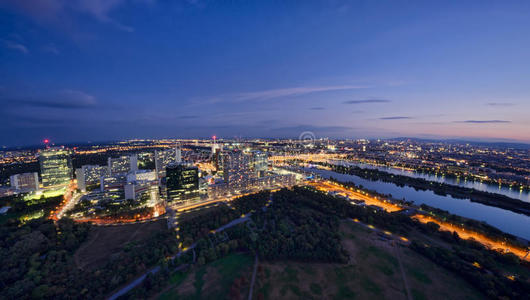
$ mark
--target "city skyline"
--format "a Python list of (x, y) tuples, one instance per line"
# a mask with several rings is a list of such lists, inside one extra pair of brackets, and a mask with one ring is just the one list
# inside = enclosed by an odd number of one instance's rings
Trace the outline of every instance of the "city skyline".
[(17, 1), (1, 0), (0, 5), (1, 27), (0, 34), (0, 115), (4, 124), (0, 130), (0, 146), (36, 145), (46, 138), (58, 143), (146, 138), (233, 137), (296, 138), (305, 131), (311, 131), (318, 137), (343, 138), (382, 138), (407, 137), (530, 142), (528, 63), (530, 59), (530, 5), (526, 2), (497, 3), (488, 1), (461, 3), (367, 3), (339, 1), (326, 3), (218, 3), (211, 1), (118, 1), (104, 2), (83, 0)]
[(0, 267), (0, 298), (10, 299), (522, 299), (530, 295), (530, 28), (530, 1), (377, 1), (355, 0), (295, 1), (145, 0), (0, 0), (0, 252), (4, 262)]

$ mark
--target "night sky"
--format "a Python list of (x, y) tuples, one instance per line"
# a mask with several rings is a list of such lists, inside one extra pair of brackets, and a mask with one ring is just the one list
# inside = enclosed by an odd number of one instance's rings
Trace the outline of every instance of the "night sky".
[(312, 131), (318, 137), (379, 138), (410, 136), (426, 138), (463, 138), (467, 139), (530, 142), (530, 1), (378, 1), (200, 1), (112, 0), (0, 0), (0, 146), (38, 144), (44, 137), (59, 143), (113, 140), (130, 138), (199, 137), (298, 137), (303, 131)]

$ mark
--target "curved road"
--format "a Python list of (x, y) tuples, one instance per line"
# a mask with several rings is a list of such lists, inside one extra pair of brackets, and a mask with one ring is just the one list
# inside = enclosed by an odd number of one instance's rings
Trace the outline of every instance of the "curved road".
[[(123, 295), (124, 295), (142, 282), (146, 278), (148, 274), (154, 274), (161, 270), (160, 266), (156, 266), (143, 274), (119, 290), (107, 298), (109, 300), (114, 300)], [(249, 214), (234, 220), (218, 228), (213, 231), (215, 233), (220, 232), (234, 226), (245, 222), (249, 220), (252, 214), (253, 213), (249, 213)], [(196, 246), (196, 242), (189, 247), (185, 250), (181, 251), (174, 256), (169, 259), (174, 259), (175, 257), (179, 257), (184, 253), (195, 248)], [(269, 201), (263, 209), (265, 209), (272, 200), (272, 192)], [(179, 268), (183, 266), (177, 267)]]

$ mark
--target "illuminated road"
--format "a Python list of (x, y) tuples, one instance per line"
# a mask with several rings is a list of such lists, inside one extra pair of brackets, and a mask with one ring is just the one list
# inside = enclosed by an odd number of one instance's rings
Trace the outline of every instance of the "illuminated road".
[[(116, 292), (106, 299), (113, 300), (119, 297), (124, 295), (132, 289), (138, 285), (143, 282), (143, 281), (149, 273), (154, 274), (160, 271), (160, 266), (156, 266), (151, 269)], [(239, 218), (234, 220), (229, 223), (211, 231), (215, 233), (220, 232), (234, 226), (250, 220), (251, 213), (242, 216)], [(197, 243), (196, 242), (188, 247), (183, 249), (175, 255), (168, 258), (172, 260), (191, 250), (195, 248)], [(269, 199), (269, 200), (265, 206), (261, 209), (266, 209), (272, 201), (272, 192)], [(176, 269), (183, 267), (182, 265)]]
[(276, 163), (280, 162), (284, 162), (294, 160), (300, 160), (308, 162), (312, 161), (313, 162), (328, 162), (329, 160), (346, 159), (346, 154), (324, 153), (313, 153), (311, 154), (300, 154), (294, 155), (272, 156), (268, 159)]
[(478, 242), (490, 249), (499, 251), (499, 248), (503, 250), (499, 252), (510, 252), (514, 254), (523, 260), (530, 261), (530, 257), (528, 255), (528, 250), (508, 244), (504, 242), (496, 241), (484, 235), (467, 229), (467, 230), (462, 227), (453, 225), (453, 224), (441, 221), (429, 216), (421, 215), (415, 215), (411, 217), (423, 223), (433, 222), (439, 225), (441, 231), (457, 232), (460, 238), (465, 239), (473, 239)]
[(57, 218), (60, 219), (62, 218), (67, 211), (71, 209), (76, 205), (83, 195), (87, 194), (86, 193), (82, 193), (76, 194), (78, 193), (74, 192), (73, 196), (70, 197), (70, 200), (67, 201), (65, 205), (60, 208), (57, 213)]
[[(529, 250), (511, 245), (504, 242), (496, 241), (484, 235), (472, 230), (467, 229), (445, 222), (440, 221), (434, 218), (427, 216), (418, 214), (411, 217), (424, 223), (433, 222), (440, 225), (440, 230), (444, 231), (455, 232), (463, 239), (473, 239), (490, 249), (502, 252), (510, 252), (517, 256), (521, 259), (526, 261), (530, 261)], [(365, 194), (361, 191), (357, 192), (347, 188), (345, 188), (338, 184), (327, 181), (313, 181), (308, 184), (320, 190), (326, 192), (336, 192), (340, 195), (356, 199), (364, 200), (367, 205), (373, 205), (384, 208), (388, 212), (398, 211), (404, 209), (401, 207), (381, 199)]]
[[(230, 197), (223, 197), (215, 199), (203, 201), (188, 205), (184, 206), (174, 207), (174, 210), (179, 213), (182, 212), (209, 205), (221, 202), (230, 202), (238, 198), (258, 193), (264, 191), (268, 190), (267, 189), (262, 189), (264, 190), (255, 191), (248, 193), (235, 195)], [(279, 190), (279, 188), (276, 188), (272, 189), (268, 189), (271, 193), (275, 192)]]
[(71, 181), (67, 188), (63, 197), (63, 200), (56, 209), (51, 211), (50, 214), (50, 219), (56, 221), (60, 219), (64, 213), (65, 212), (65, 208), (70, 207), (70, 203), (72, 199), (76, 189), (77, 189), (77, 185), (75, 180), (71, 180)]
[(115, 218), (92, 218), (76, 219), (73, 221), (80, 223), (91, 223), (95, 225), (122, 225), (134, 223), (142, 223), (148, 221), (154, 221), (160, 219), (159, 217), (155, 217), (151, 214), (142, 216), (138, 215), (133, 218), (127, 218), (123, 217)]
[(392, 212), (399, 211), (403, 209), (401, 206), (394, 204), (384, 198), (372, 196), (358, 189), (344, 187), (339, 184), (329, 181), (312, 181), (307, 184), (314, 187), (318, 190), (325, 192), (336, 192), (340, 195), (349, 197), (351, 199), (355, 199), (362, 200), (368, 205), (372, 205), (377, 206), (382, 208), (388, 212)]
[(373, 226), (374, 225), (364, 223), (359, 220), (355, 218), (350, 220), (373, 231), (386, 235), (386, 237), (393, 240), (405, 245), (409, 245), (411, 243), (410, 242), (406, 237), (397, 235), (392, 233), (391, 232), (386, 230), (382, 230)]

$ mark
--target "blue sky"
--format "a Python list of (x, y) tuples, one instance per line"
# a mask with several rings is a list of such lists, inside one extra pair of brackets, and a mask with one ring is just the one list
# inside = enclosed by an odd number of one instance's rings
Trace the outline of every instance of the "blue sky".
[(530, 2), (525, 1), (312, 1), (199, 1), (115, 0), (0, 0), (0, 116), (3, 120), (0, 130), (0, 145), (36, 144), (46, 137), (59, 143), (134, 138), (233, 136), (252, 137), (298, 137), (303, 131), (313, 131), (317, 137), (392, 137), (405, 136), (530, 141)]

